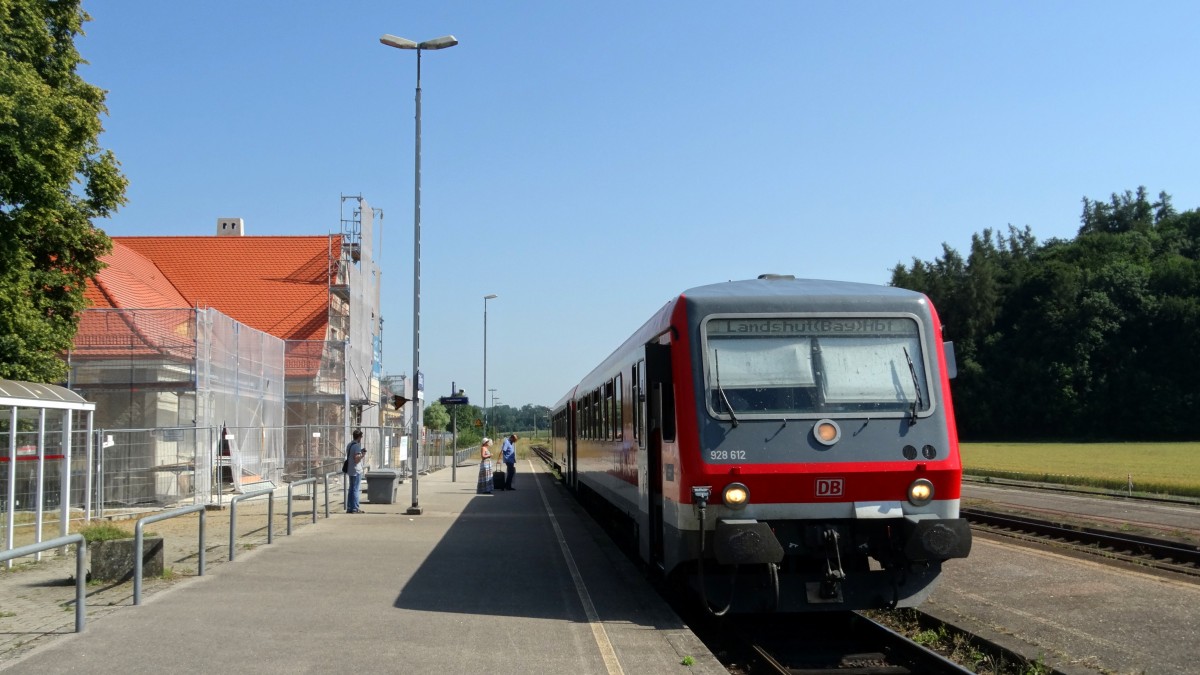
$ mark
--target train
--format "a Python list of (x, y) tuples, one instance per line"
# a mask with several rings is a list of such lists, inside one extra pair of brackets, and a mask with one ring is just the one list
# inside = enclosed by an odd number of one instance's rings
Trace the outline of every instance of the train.
[(956, 367), (952, 342), (944, 341), (936, 309), (925, 294), (894, 287), (770, 274), (756, 278), (695, 287), (673, 297), (552, 407), (550, 459), (567, 487), (606, 507), (647, 571), (672, 581), (713, 613), (809, 612), (916, 606), (931, 593), (944, 562), (970, 554), (971, 531), (959, 512), (962, 471), (950, 386)]

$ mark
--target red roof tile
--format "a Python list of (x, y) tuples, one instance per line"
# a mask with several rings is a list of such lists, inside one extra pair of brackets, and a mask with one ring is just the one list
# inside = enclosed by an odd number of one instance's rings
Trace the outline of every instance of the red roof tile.
[(136, 260), (117, 255), (118, 245), (138, 254), (160, 272), (184, 301), (183, 307), (212, 307), (244, 324), (284, 339), (305, 339), (324, 340), (326, 336), (330, 261), (339, 255), (340, 236), (257, 237), (114, 237), (114, 253), (108, 261), (113, 267), (101, 274), (97, 283), (108, 303), (96, 302), (96, 306), (138, 307), (129, 303), (153, 303), (167, 300), (169, 293), (152, 279), (141, 275), (153, 273)]
[(85, 294), (95, 308), (135, 308), (139, 309), (186, 308), (192, 307), (163, 274), (155, 264), (141, 255), (118, 242), (114, 241), (112, 252), (102, 258), (107, 265), (97, 276), (94, 284), (88, 284)]

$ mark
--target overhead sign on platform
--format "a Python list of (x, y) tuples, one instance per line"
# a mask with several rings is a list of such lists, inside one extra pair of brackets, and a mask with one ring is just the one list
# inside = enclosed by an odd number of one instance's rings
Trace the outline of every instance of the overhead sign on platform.
[(468, 405), (468, 397), (464, 396), (446, 396), (439, 398), (439, 402), (444, 406), (455, 405)]

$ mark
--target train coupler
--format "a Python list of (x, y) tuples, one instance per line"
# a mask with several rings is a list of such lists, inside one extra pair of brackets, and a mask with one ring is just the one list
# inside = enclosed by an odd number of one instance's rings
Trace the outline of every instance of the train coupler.
[(836, 529), (830, 528), (821, 533), (826, 552), (825, 561), (826, 571), (823, 581), (807, 584), (807, 592), (810, 602), (842, 602), (841, 584), (847, 578), (841, 562), (840, 551), (840, 536)]

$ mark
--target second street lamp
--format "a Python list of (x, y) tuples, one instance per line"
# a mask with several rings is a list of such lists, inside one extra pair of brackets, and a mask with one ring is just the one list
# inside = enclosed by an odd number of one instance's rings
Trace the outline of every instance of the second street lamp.
[(439, 50), (457, 45), (459, 41), (451, 35), (437, 38), (419, 43), (386, 33), (380, 39), (381, 44), (400, 49), (417, 50), (417, 62), (415, 107), (414, 260), (413, 339), (413, 375), (414, 381), (413, 398), (414, 410), (412, 430), (413, 437), (412, 458), (412, 504), (407, 513), (411, 515), (419, 515), (423, 512), (419, 505), (418, 492), (418, 481), (421, 438), (421, 397), (418, 389), (422, 384), (419, 355), (420, 335), (420, 243), (421, 152), (421, 50)]
[(484, 312), (483, 351), (483, 390), (485, 393), (483, 405), (484, 426), (483, 428), (485, 437), (487, 433), (488, 405), (486, 396), (487, 388), (487, 301), (499, 297), (495, 294), (490, 294), (483, 297), (484, 303)]

